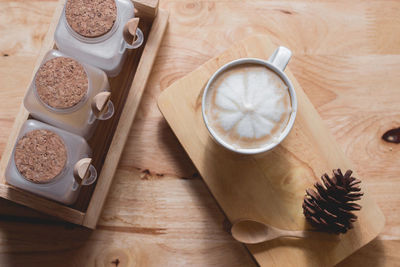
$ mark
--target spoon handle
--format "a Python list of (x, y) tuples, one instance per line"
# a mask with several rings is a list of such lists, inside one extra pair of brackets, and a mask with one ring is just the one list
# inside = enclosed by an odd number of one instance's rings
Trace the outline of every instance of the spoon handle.
[(306, 231), (290, 230), (278, 230), (280, 234), (281, 237), (292, 237), (303, 238), (308, 237), (308, 233)]
[(328, 233), (313, 231), (306, 230), (302, 231), (294, 230), (296, 231), (288, 230), (279, 230), (281, 238), (282, 237), (289, 237), (304, 238), (308, 238), (315, 239), (333, 241), (331, 240), (336, 240), (340, 239), (340, 237), (336, 235)]

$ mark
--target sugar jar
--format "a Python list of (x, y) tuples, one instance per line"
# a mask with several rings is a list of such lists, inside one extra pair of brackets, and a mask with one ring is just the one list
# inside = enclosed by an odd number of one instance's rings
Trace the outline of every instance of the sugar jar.
[[(59, 50), (80, 60), (104, 70), (108, 76), (112, 77), (116, 76), (120, 72), (128, 50), (137, 48), (141, 46), (143, 42), (143, 34), (137, 26), (139, 19), (134, 17), (134, 6), (131, 0), (94, 0), (90, 1), (78, 0), (67, 0), (55, 32), (55, 41)], [(127, 32), (134, 35), (132, 42), (124, 39)], [(135, 25), (128, 30), (128, 25)]]
[(34, 118), (76, 134), (86, 138), (90, 138), (96, 126), (98, 120), (105, 120), (111, 118), (114, 112), (114, 106), (110, 99), (110, 88), (106, 74), (101, 70), (95, 67), (80, 62), (73, 58), (69, 57), (57, 50), (51, 50), (45, 55), (44, 59), (35, 76), (24, 98), (24, 105)]
[(85, 186), (94, 183), (97, 177), (97, 173), (95, 168), (91, 163), (91, 150), (85, 139), (79, 136), (49, 125), (35, 120), (27, 120), (22, 127), (6, 170), (5, 176), (7, 183), (21, 189), (68, 205), (73, 204), (77, 199), (81, 186)]

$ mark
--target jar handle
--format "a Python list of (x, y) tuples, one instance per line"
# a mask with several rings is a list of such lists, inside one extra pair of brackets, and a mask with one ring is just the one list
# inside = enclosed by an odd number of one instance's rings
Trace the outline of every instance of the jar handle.
[(131, 18), (125, 25), (123, 31), (123, 37), (127, 45), (128, 50), (129, 49), (135, 49), (139, 47), (143, 44), (144, 39), (142, 31), (138, 28), (139, 22), (139, 18)]
[(93, 99), (91, 106), (92, 107), (92, 111), (96, 118), (100, 120), (106, 120), (112, 117), (114, 113), (114, 106), (110, 99), (111, 95), (111, 93), (107, 91), (106, 92), (102, 92), (97, 94)]
[(73, 170), (73, 175), (75, 180), (78, 184), (79, 186), (84, 185), (82, 186), (87, 186), (92, 184), (96, 181), (97, 177), (97, 172), (95, 168), (91, 163), (92, 163), (92, 159), (90, 158), (83, 158), (76, 163)]

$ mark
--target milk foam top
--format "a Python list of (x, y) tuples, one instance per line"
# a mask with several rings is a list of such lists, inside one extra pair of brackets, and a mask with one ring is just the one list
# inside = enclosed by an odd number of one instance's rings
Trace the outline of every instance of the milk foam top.
[(209, 124), (218, 137), (235, 148), (241, 148), (245, 149), (258, 148), (269, 144), (278, 143), (280, 135), (287, 126), (292, 109), (289, 91), (287, 86), (283, 80), (273, 71), (262, 65), (254, 64), (246, 64), (230, 68), (219, 75), (216, 80), (212, 83), (207, 94), (206, 99), (205, 111)]

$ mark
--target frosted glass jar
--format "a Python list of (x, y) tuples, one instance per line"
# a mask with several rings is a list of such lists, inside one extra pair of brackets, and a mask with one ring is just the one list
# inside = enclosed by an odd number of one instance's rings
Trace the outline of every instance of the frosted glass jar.
[[(81, 186), (90, 185), (96, 180), (97, 176), (96, 170), (90, 163), (86, 166), (88, 171), (84, 179), (74, 176), (74, 168), (81, 162), (90, 157), (92, 152), (85, 139), (79, 136), (35, 120), (27, 120), (22, 127), (5, 173), (7, 183), (19, 188), (44, 197), (69, 205), (74, 203), (78, 197)], [(60, 155), (61, 150), (61, 155), (65, 151), (65, 159), (54, 154)], [(59, 171), (54, 169), (59, 165)], [(33, 134), (35, 138), (31, 138)]]
[(59, 50), (80, 60), (81, 61), (97, 67), (105, 71), (109, 77), (115, 77), (121, 70), (128, 49), (134, 49), (140, 47), (143, 42), (143, 34), (138, 27), (136, 31), (136, 41), (130, 45), (123, 39), (123, 30), (125, 25), (130, 19), (134, 18), (134, 6), (131, 0), (115, 0), (117, 11), (116, 19), (111, 29), (103, 35), (95, 37), (86, 37), (73, 30), (67, 20), (66, 15), (66, 7), (68, 3), (66, 3), (55, 32), (55, 41)]
[[(37, 91), (37, 78), (38, 74), (42, 68), (47, 62), (51, 63), (51, 60), (57, 58), (69, 58), (64, 54), (57, 50), (50, 50), (45, 56), (41, 65), (32, 82), (24, 99), (24, 106), (31, 114), (33, 118), (37, 119), (52, 125), (71, 132), (89, 139), (94, 131), (98, 120), (105, 120), (111, 118), (114, 112), (114, 107), (112, 102), (107, 100), (104, 107), (105, 111), (100, 114), (97, 109), (93, 106), (94, 102), (105, 92), (109, 92), (110, 88), (106, 74), (101, 70), (92, 66), (78, 62), (83, 68), (87, 78), (87, 89), (81, 100), (73, 106), (63, 108), (52, 106), (47, 102), (43, 100), (43, 96)], [(46, 75), (44, 82), (51, 81), (55, 75)], [(55, 95), (59, 92), (54, 89)], [(59, 76), (59, 79), (64, 78)]]

